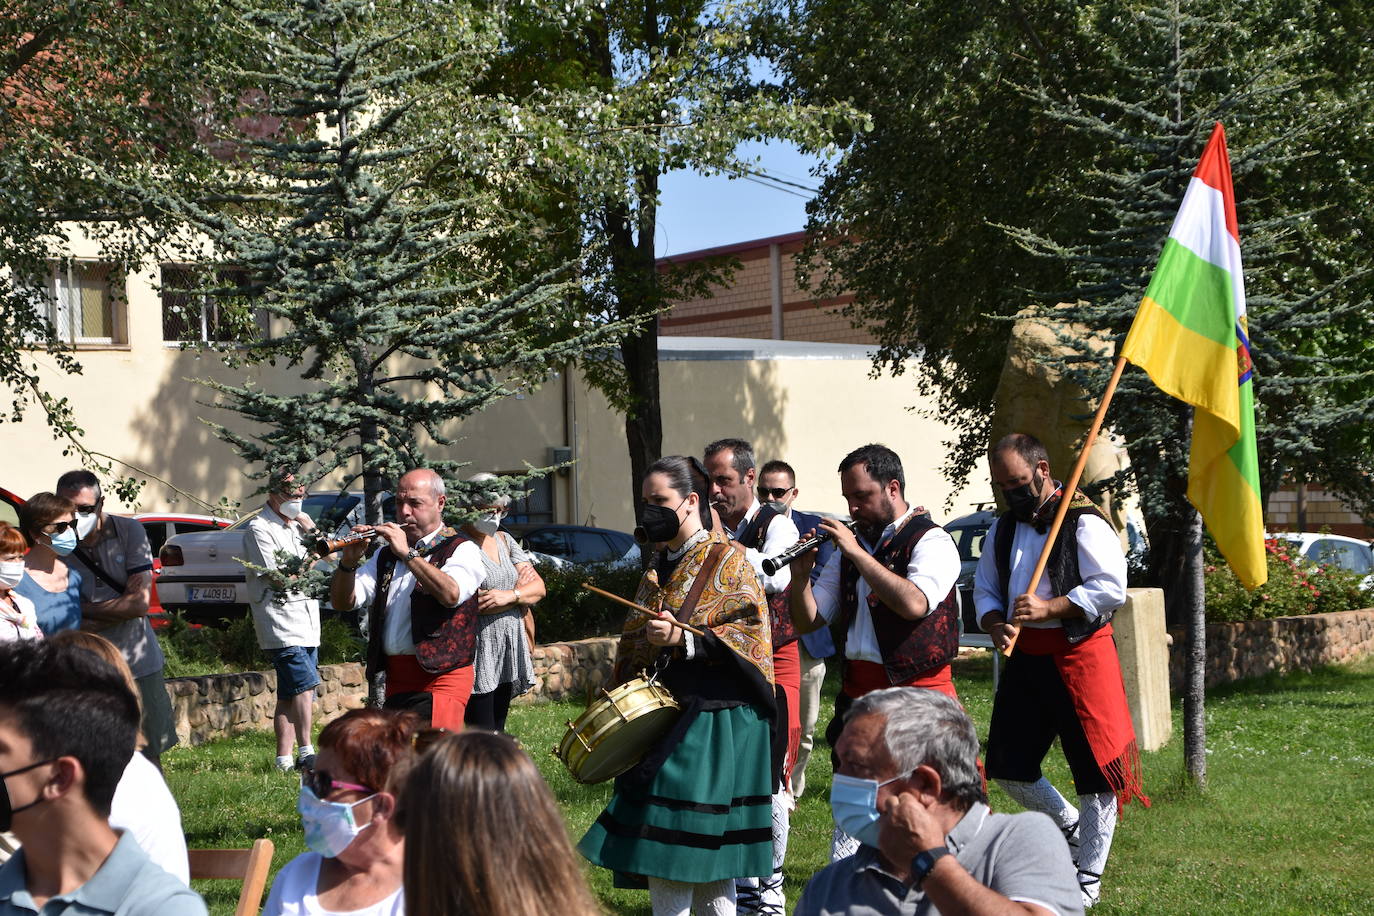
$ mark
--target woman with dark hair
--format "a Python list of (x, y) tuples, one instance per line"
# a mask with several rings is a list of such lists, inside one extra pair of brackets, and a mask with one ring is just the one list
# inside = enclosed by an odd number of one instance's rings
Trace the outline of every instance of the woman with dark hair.
[(474, 730), (441, 737), (417, 762), (404, 789), (400, 817), (406, 840), (404, 873), (409, 916), (544, 916), (550, 912), (566, 916), (592, 916), (599, 912), (568, 841), (566, 828), (549, 788), (529, 757), (510, 736)]
[(404, 916), (406, 907), (402, 885), (404, 841), (396, 820), (397, 796), (413, 762), (415, 735), (422, 722), (414, 713), (367, 708), (350, 711), (326, 726), (321, 733), (313, 767), (302, 772), (299, 807), (309, 851), (288, 862), (277, 876), (262, 916), (329, 916), (334, 913), (355, 916)]
[[(670, 456), (650, 466), (641, 487), (644, 504), (639, 522), (645, 542), (663, 544), (641, 581), (635, 602), (659, 614), (649, 621), (637, 613), (627, 619), (618, 649), (611, 688), (650, 670), (668, 688), (683, 709), (680, 719), (635, 768), (618, 778), (612, 800), (578, 845), (591, 861), (615, 871), (618, 885), (633, 886), (647, 880), (655, 916), (735, 913), (733, 878), (772, 872), (770, 717), (774, 716), (774, 681), (768, 612), (764, 592), (745, 554), (718, 529), (706, 528), (707, 494), (688, 457)], [(688, 622), (705, 635), (691, 634), (668, 621)]]
[[(506, 532), (499, 529), (511, 497), (489, 492), (482, 494), (471, 508), (482, 513), (477, 519), (462, 526), (462, 532), (480, 548), (485, 575), (478, 594), (479, 613), (473, 689), (465, 713), (465, 726), (503, 732), (512, 698), (524, 694), (535, 684), (532, 654), (533, 606), (546, 595), (546, 586), (527, 552)], [(481, 473), (470, 478), (471, 483), (495, 480), (495, 474)]]
[(78, 540), (75, 524), (75, 505), (69, 500), (50, 492), (42, 492), (33, 496), (19, 510), (20, 528), (30, 547), (25, 559), (25, 575), (14, 590), (33, 602), (39, 627), (45, 635), (50, 636), (59, 631), (78, 628), (81, 623), (81, 574), (63, 560), (76, 549)]
[(25, 575), (25, 555), (28, 549), (28, 544), (20, 530), (0, 520), (0, 641), (42, 638), (43, 634), (37, 622), (35, 606), (29, 598), (15, 591)]

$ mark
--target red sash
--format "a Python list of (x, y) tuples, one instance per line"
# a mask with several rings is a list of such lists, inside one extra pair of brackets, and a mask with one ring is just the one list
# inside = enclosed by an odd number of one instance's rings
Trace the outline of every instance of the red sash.
[(845, 695), (856, 699), (870, 692), (891, 687), (916, 687), (934, 689), (958, 701), (958, 696), (952, 680), (951, 666), (947, 663), (935, 669), (924, 672), (899, 683), (892, 683), (884, 665), (867, 661), (853, 660), (846, 663), (842, 690)]
[(1063, 629), (1021, 627), (1015, 649), (1034, 655), (1052, 655), (1071, 699), (1094, 757), (1117, 796), (1119, 808), (1137, 796), (1145, 807), (1150, 807), (1150, 799), (1144, 795), (1141, 763), (1110, 623), (1079, 643), (1071, 645)]
[(800, 691), (801, 671), (798, 642), (794, 641), (774, 651), (774, 664), (775, 684), (786, 695), (787, 721), (787, 750), (783, 766), (783, 786), (789, 786), (799, 747), (801, 734), (800, 715)]

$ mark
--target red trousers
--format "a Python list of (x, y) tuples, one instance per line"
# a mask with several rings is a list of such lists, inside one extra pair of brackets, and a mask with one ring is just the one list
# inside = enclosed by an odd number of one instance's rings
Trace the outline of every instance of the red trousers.
[[(462, 731), (466, 709), (473, 688), (475, 671), (473, 665), (467, 665), (446, 673), (435, 675), (424, 670), (413, 655), (396, 655), (387, 658), (387, 706), (392, 705), (391, 700), (405, 694), (426, 693), (432, 701), (431, 727), (455, 731)], [(413, 705), (402, 702), (398, 706)]]

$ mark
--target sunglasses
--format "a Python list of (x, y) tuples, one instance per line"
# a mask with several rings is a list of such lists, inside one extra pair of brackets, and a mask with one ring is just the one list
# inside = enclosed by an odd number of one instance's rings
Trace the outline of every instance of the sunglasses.
[(328, 771), (319, 769), (308, 769), (301, 772), (301, 782), (303, 786), (311, 790), (317, 798), (323, 799), (336, 790), (349, 790), (375, 794), (375, 790), (367, 786), (334, 780)]
[(86, 516), (96, 513), (99, 509), (100, 505), (103, 501), (103, 499), (88, 506), (78, 505), (74, 508), (78, 515)]
[(54, 522), (42, 529), (42, 533), (49, 535), (56, 535), (61, 534), (69, 529), (75, 529), (76, 521), (68, 521)]
[(795, 488), (791, 487), (777, 487), (771, 488), (760, 486), (757, 491), (761, 497), (780, 500)]

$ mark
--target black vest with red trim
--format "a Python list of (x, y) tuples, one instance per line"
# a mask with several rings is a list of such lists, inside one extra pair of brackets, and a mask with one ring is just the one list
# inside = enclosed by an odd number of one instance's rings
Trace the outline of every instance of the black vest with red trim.
[[(1066, 596), (1070, 590), (1082, 584), (1082, 577), (1080, 572), (1077, 533), (1078, 522), (1085, 515), (1094, 515), (1111, 525), (1093, 503), (1080, 491), (1075, 493), (1051, 551), (1046, 568), (1053, 596)], [(1009, 595), (1011, 555), (1015, 530), (1020, 522), (1010, 511), (999, 516), (994, 541), (994, 556), (1005, 607), (1010, 609), (1014, 596)], [(1116, 609), (1110, 609), (1091, 621), (1084, 617), (1066, 618), (1059, 621), (1069, 642), (1075, 644), (1081, 642), (1110, 622)], [(1053, 515), (1054, 505), (1045, 510), (1047, 515)]]
[[(780, 592), (766, 595), (769, 608), (772, 639), (772, 648), (775, 652), (798, 639), (791, 617), (789, 602), (790, 584)], [(736, 540), (742, 547), (762, 551), (766, 538), (768, 528), (773, 518), (780, 514), (768, 506), (761, 506), (759, 511)]]
[[(958, 610), (957, 587), (952, 587), (948, 595), (925, 616), (916, 620), (905, 619), (889, 608), (870, 591), (867, 602), (884, 667), (891, 683), (896, 686), (949, 663), (958, 653)], [(912, 554), (920, 539), (930, 531), (939, 527), (925, 514), (918, 512), (873, 554), (875, 560), (891, 572), (905, 579)], [(858, 610), (857, 586), (860, 576), (857, 567), (842, 555), (840, 566), (840, 615), (831, 627), (838, 650), (843, 657), (849, 631)]]
[[(417, 580), (410, 597), (411, 632), (418, 664), (428, 673), (438, 675), (472, 664), (475, 654), (478, 612), (476, 592), (456, 607), (445, 607)], [(374, 600), (369, 627), (367, 666), (369, 676), (385, 670), (384, 632), (387, 600), (384, 596)], [(424, 560), (440, 569), (467, 538), (455, 532), (424, 555)], [(377, 589), (389, 591), (396, 557), (384, 546), (385, 553), (378, 561)]]

